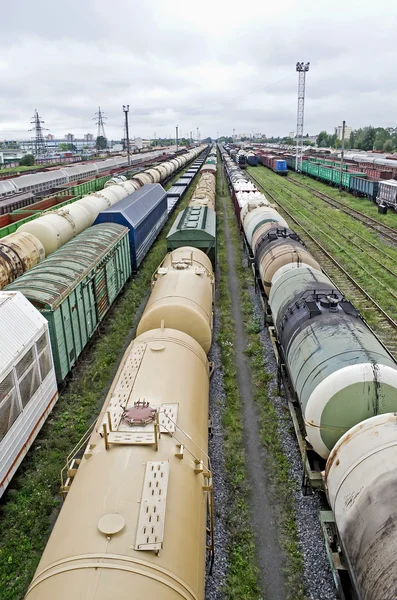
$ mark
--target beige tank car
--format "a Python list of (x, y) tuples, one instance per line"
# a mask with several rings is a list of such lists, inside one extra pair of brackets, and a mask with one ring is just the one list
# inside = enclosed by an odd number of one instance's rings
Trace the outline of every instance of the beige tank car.
[(152, 291), (144, 312), (137, 328), (137, 335), (160, 326), (163, 321), (165, 327), (177, 329), (186, 333), (194, 338), (208, 354), (212, 340), (214, 276), (210, 260), (202, 251), (188, 247), (183, 247), (167, 255), (155, 274), (152, 284)]
[(157, 329), (141, 334), (127, 349), (106, 400), (103, 409), (75, 474), (76, 462), (70, 464), (69, 474), (74, 480), (68, 480), (64, 487), (67, 497), (26, 596), (27, 600), (153, 600), (203, 600), (206, 550), (207, 505), (211, 506), (212, 490), (211, 475), (207, 453), (209, 373), (206, 355), (200, 345), (185, 333), (170, 329)]

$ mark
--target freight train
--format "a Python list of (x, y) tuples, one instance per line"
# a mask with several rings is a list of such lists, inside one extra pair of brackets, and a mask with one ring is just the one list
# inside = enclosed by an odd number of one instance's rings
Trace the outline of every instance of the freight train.
[[(1, 239), (0, 267), (0, 289), (36, 264), (94, 223), (100, 212), (122, 200), (146, 184), (157, 183), (166, 180), (174, 173), (200, 154), (204, 147), (193, 149), (186, 153), (173, 159), (134, 175), (132, 179), (106, 188), (84, 197), (64, 207), (46, 212), (42, 216), (21, 224), (16, 232)], [(23, 243), (20, 236), (21, 232), (28, 234), (29, 244)]]
[[(302, 173), (324, 182), (330, 185), (337, 186), (342, 182), (342, 187), (355, 196), (366, 197), (380, 205), (391, 207), (397, 210), (397, 182), (390, 178), (395, 171), (376, 170), (369, 161), (361, 162), (358, 164), (352, 161), (345, 163), (342, 173), (342, 181), (340, 171), (340, 164), (335, 159), (312, 157), (306, 157), (302, 163)], [(286, 162), (289, 169), (295, 170), (295, 155), (285, 155), (282, 157)], [(394, 165), (396, 169), (395, 161), (391, 161)]]
[[(244, 209), (235, 212), (256, 266), (276, 332), (280, 362), (285, 368), (295, 401), (299, 405), (306, 439), (315, 452), (326, 461), (325, 479), (328, 496), (334, 515), (345, 557), (359, 600), (395, 600), (397, 592), (396, 558), (397, 532), (397, 516), (395, 506), (395, 475), (397, 452), (397, 364), (367, 326), (358, 312), (322, 270), (320, 266), (279, 213), (262, 202), (249, 202)], [(232, 194), (236, 194), (234, 187), (235, 176), (226, 153), (222, 150), (226, 173)]]
[[(204, 600), (206, 552), (213, 553), (213, 505), (211, 465), (208, 455), (208, 408), (210, 367), (206, 355), (211, 344), (214, 291), (214, 274), (210, 260), (203, 252), (191, 247), (180, 247), (168, 254), (154, 275), (151, 295), (137, 329), (137, 336), (125, 353), (97, 421), (82, 446), (82, 452), (69, 460), (62, 491), (66, 499), (27, 593), (26, 600), (60, 600), (75, 597), (131, 599), (131, 595), (137, 598)], [(201, 190), (211, 176), (215, 188), (215, 174), (203, 171), (198, 182)], [(210, 193), (205, 208), (214, 200)]]
[[(99, 176), (106, 172), (123, 167), (128, 166), (128, 158), (119, 156), (95, 162), (87, 162), (55, 169), (28, 174), (6, 179), (0, 180), (0, 199), (18, 193), (24, 193), (31, 192), (34, 194), (42, 193), (48, 190), (83, 179)], [(150, 158), (156, 158), (162, 156), (163, 152), (157, 151), (130, 157), (132, 167)]]
[[(120, 202), (101, 212), (97, 219), (99, 224), (89, 227), (44, 260), (43, 245), (33, 234), (19, 231), (13, 236), (13, 249), (18, 256), (28, 248), (31, 261), (39, 263), (7, 287), (4, 293), (0, 292), (0, 315), (4, 345), (0, 369), (0, 492), (1, 496), (58, 398), (57, 385), (64, 381), (124, 287), (132, 271), (136, 270), (153, 243), (167, 217), (167, 196), (160, 184), (149, 184), (135, 191)], [(190, 170), (197, 173), (204, 158), (200, 157)], [(47, 236), (44, 240), (48, 251), (51, 238)]]

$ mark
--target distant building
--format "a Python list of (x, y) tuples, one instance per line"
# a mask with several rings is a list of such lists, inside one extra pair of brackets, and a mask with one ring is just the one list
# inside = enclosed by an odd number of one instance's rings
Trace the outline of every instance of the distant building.
[(73, 142), (74, 140), (74, 135), (72, 133), (68, 133), (65, 135), (65, 139), (69, 142)]
[(88, 134), (84, 134), (84, 140), (87, 141), (94, 141), (94, 135), (90, 133), (86, 133)]
[[(342, 140), (342, 133), (343, 127), (341, 126), (337, 126), (335, 129), (335, 133), (337, 137), (337, 139)], [(349, 139), (350, 135), (352, 132), (352, 127), (345, 127), (345, 140), (348, 139)]]
[(295, 132), (293, 131), (289, 133), (288, 136), (289, 137), (293, 139), (295, 139)]
[(47, 134), (46, 138), (49, 142), (50, 141), (54, 140), (54, 135), (52, 134)]

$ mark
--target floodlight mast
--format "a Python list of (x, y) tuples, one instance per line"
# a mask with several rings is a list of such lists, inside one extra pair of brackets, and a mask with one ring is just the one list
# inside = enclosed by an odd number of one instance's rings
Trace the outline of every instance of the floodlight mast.
[(296, 145), (296, 153), (295, 170), (300, 173), (302, 169), (303, 143), (304, 110), (305, 94), (305, 86), (306, 74), (309, 70), (310, 63), (297, 62), (296, 66), (296, 70), (298, 73), (298, 97), (297, 120)]

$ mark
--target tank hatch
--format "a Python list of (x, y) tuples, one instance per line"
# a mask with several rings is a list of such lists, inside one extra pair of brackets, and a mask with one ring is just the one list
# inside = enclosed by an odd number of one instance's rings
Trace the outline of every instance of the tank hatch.
[(133, 406), (125, 410), (122, 417), (123, 422), (131, 426), (145, 426), (150, 423), (154, 422), (156, 415), (156, 409), (149, 406), (149, 402), (143, 401), (138, 400)]

